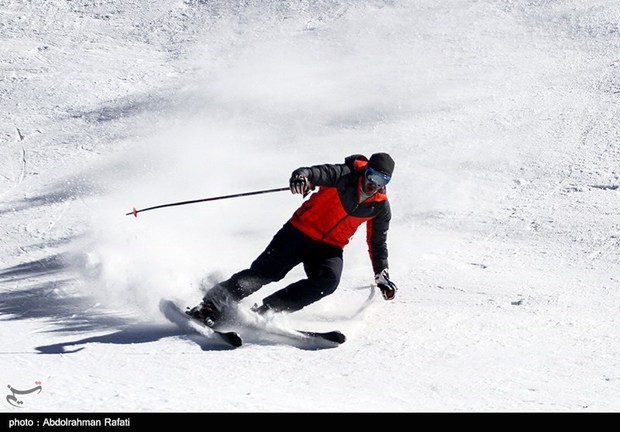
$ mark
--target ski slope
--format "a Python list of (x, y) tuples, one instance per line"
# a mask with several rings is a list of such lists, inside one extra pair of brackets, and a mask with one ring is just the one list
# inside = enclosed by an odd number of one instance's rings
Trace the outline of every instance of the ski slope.
[[(0, 382), (19, 390), (41, 387), (41, 391), (20, 395), (20, 407), (2, 397), (2, 412), (610, 412), (620, 408), (619, 264), (620, 56), (620, 6), (616, 0), (503, 0), (225, 1), (221, 0), (95, 1), (4, 0), (0, 2), (0, 326)], [(342, 283), (336, 293), (295, 314), (276, 317), (279, 325), (318, 331), (340, 329), (348, 341), (336, 349), (310, 349), (248, 336), (248, 343), (232, 351), (218, 342), (183, 333), (158, 312), (161, 298), (173, 298), (191, 307), (199, 302), (204, 288), (248, 266), (301, 203), (301, 196), (283, 192), (160, 209), (129, 217), (132, 208), (287, 186), (290, 172), (299, 166), (341, 162), (348, 154), (388, 151), (397, 163), (388, 191), (394, 216), (388, 238), (391, 276), (400, 288), (394, 302), (385, 302), (372, 286), (373, 277), (362, 228), (347, 247)], [(280, 283), (267, 286), (242, 302), (244, 308), (304, 274), (298, 267)]]

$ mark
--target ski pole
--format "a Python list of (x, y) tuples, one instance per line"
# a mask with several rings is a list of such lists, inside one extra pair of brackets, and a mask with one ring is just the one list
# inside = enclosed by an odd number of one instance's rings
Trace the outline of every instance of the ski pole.
[(219, 200), (239, 197), (262, 194), (277, 192), (282, 191), (290, 190), (289, 187), (282, 187), (284, 188), (279, 188), (255, 191), (236, 194), (214, 197), (192, 200), (187, 201), (164, 204), (146, 208), (137, 210), (134, 206), (131, 212), (125, 214), (127, 215), (134, 215), (136, 218), (138, 213), (160, 208), (190, 204), (202, 202)]

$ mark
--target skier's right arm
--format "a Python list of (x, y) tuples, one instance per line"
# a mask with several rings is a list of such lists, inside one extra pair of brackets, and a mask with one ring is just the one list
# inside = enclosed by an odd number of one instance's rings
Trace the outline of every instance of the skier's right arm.
[(349, 172), (350, 168), (344, 164), (325, 164), (308, 167), (301, 167), (293, 171), (289, 181), (292, 194), (298, 193), (305, 195), (315, 188), (315, 186), (334, 186), (340, 177)]

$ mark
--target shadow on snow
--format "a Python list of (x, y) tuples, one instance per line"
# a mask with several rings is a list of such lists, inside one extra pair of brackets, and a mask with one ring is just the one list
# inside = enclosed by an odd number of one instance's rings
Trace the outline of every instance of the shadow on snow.
[(216, 339), (208, 339), (188, 334), (171, 323), (158, 323), (141, 321), (132, 316), (108, 310), (91, 297), (82, 294), (75, 288), (76, 276), (69, 261), (69, 256), (59, 253), (47, 257), (20, 264), (0, 270), (0, 285), (6, 287), (0, 291), (0, 320), (44, 319), (51, 323), (51, 330), (46, 324), (42, 331), (53, 333), (65, 333), (78, 334), (109, 331), (109, 334), (83, 337), (65, 342), (41, 346), (34, 348), (41, 354), (63, 354), (81, 351), (84, 345), (92, 343), (117, 344), (136, 344), (152, 342), (169, 337), (181, 337), (195, 341), (204, 350), (215, 350), (228, 349), (223, 343)]

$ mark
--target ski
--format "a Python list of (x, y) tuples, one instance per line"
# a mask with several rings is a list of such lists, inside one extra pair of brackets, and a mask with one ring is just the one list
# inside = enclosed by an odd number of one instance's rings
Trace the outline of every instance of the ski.
[(322, 332), (293, 329), (275, 328), (262, 328), (254, 327), (255, 335), (258, 335), (258, 340), (266, 341), (270, 341), (281, 344), (287, 344), (304, 349), (313, 349), (332, 348), (340, 346), (346, 339), (344, 334), (337, 330)]
[(212, 333), (216, 335), (222, 340), (232, 347), (237, 348), (242, 346), (243, 342), (242, 338), (237, 332), (231, 331), (222, 331), (211, 328), (200, 322), (188, 316), (188, 319), (197, 324), (205, 328), (210, 330)]
[(340, 345), (346, 341), (346, 336), (341, 332), (337, 330), (330, 331), (326, 332), (315, 332), (311, 331), (295, 330), (296, 332), (301, 334), (304, 337), (314, 339), (320, 339)]
[(239, 347), (244, 343), (241, 337), (237, 332), (231, 331), (223, 331), (212, 328), (199, 321), (194, 319), (188, 315), (173, 301), (166, 299), (162, 299), (160, 302), (160, 310), (168, 320), (185, 330), (190, 330), (201, 335), (206, 336), (214, 335), (231, 347), (235, 348)]
[[(292, 343), (301, 347), (313, 346), (320, 347), (333, 347), (338, 346), (346, 341), (346, 337), (342, 332), (335, 330), (323, 332), (294, 329), (269, 329), (259, 325), (246, 323), (245, 324), (237, 323), (241, 329), (253, 331), (258, 336), (257, 340), (264, 338), (270, 339), (276, 342)], [(202, 322), (191, 317), (177, 305), (174, 301), (167, 299), (160, 300), (160, 310), (167, 319), (181, 328), (201, 335), (207, 337), (215, 336), (224, 342), (229, 346), (235, 348), (242, 346), (244, 342), (239, 333), (235, 331), (226, 331), (210, 327)]]
[(236, 332), (231, 331), (227, 332), (211, 329), (212, 332), (217, 335), (224, 341), (231, 346), (235, 348), (242, 346), (243, 341), (240, 335)]

